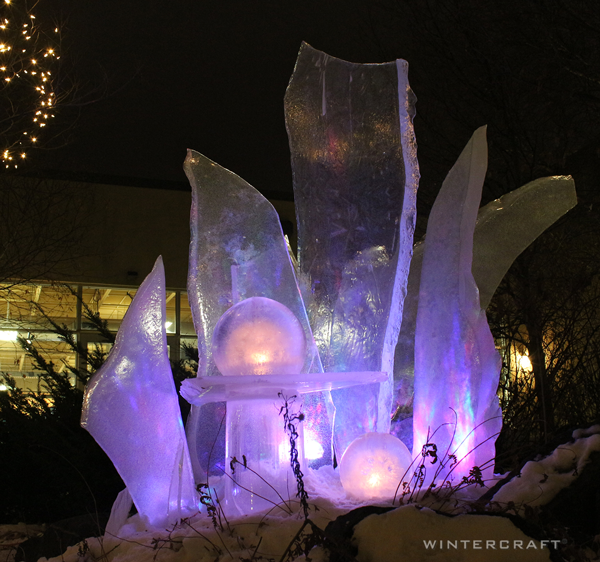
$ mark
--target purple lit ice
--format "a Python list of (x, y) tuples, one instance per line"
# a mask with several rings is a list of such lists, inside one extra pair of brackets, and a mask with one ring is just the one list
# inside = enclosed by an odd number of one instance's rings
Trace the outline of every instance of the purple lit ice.
[[(236, 386), (242, 395), (245, 389), (247, 395), (241, 400), (229, 400), (227, 404), (226, 429), (226, 456), (227, 460), (226, 503), (229, 509), (236, 508), (239, 514), (255, 513), (272, 507), (289, 498), (289, 492), (294, 486), (295, 479), (290, 464), (290, 445), (279, 410), (290, 395), (264, 400), (253, 399), (254, 376), (280, 375), (290, 379), (299, 378), (305, 360), (306, 344), (302, 326), (290, 310), (274, 300), (262, 297), (252, 297), (235, 305), (224, 314), (216, 325), (212, 341), (212, 357), (225, 378), (234, 377), (241, 380)], [(297, 444), (300, 462), (303, 463), (303, 426), (299, 422)], [(237, 465), (232, 459), (238, 459)]]
[(476, 131), (445, 180), (429, 217), (421, 275), (415, 345), (414, 445), (413, 455), (419, 455), (426, 443), (436, 444), (439, 461), (437, 465), (428, 466), (427, 480), (431, 482), (432, 474), (449, 455), (454, 454), (459, 464), (451, 468), (451, 461), (439, 475), (442, 479), (448, 475), (457, 479), (468, 474), (471, 467), (478, 466), (486, 476), (491, 476), (495, 454), (495, 441), (503, 423), (496, 393), (501, 363), (485, 314), (480, 305), (478, 290), (472, 275), (473, 235), (487, 164), (487, 149), (484, 126)]
[[(474, 233), (472, 273), (479, 291), (481, 308), (486, 309), (502, 279), (517, 256), (546, 229), (578, 203), (573, 179), (568, 176), (553, 176), (535, 180), (511, 192), (479, 209)], [(415, 244), (408, 278), (407, 293), (404, 303), (401, 329), (395, 354), (394, 371), (397, 418), (394, 433), (408, 444), (412, 442), (412, 424), (415, 334), (424, 243)]]
[(141, 285), (127, 312), (117, 335), (116, 342), (103, 366), (91, 379), (86, 389), (81, 422), (108, 455), (124, 481), (141, 516), (152, 526), (165, 526), (197, 512), (199, 508), (176, 391), (167, 354), (166, 332), (164, 326), (166, 309), (164, 267), (160, 256), (152, 271)]
[[(264, 297), (275, 300), (290, 309), (301, 325), (306, 343), (306, 349), (303, 364), (297, 373), (317, 373), (323, 370), (277, 213), (271, 204), (253, 187), (237, 175), (196, 152), (190, 150), (183, 166), (192, 187), (191, 232), (188, 284), (188, 295), (198, 339), (199, 359), (198, 376), (221, 376), (213, 357), (211, 346), (214, 329), (221, 316), (237, 303), (255, 297)], [(207, 472), (221, 475), (227, 462), (224, 457), (225, 443), (223, 420), (225, 403), (203, 407), (193, 407), (187, 423), (188, 441), (196, 478), (205, 480)], [(324, 448), (324, 454), (320, 462), (325, 465), (332, 462), (332, 430), (333, 406), (329, 392), (321, 392), (308, 399), (316, 401), (321, 408), (307, 408), (305, 424), (317, 435)]]

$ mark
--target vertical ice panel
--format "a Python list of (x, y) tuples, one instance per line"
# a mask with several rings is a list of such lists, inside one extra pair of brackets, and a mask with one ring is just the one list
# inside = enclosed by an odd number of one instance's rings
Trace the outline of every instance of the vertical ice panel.
[[(188, 284), (188, 295), (198, 339), (200, 376), (221, 376), (211, 356), (211, 341), (214, 329), (221, 316), (234, 304), (251, 297), (267, 297), (284, 305), (292, 311), (303, 328), (307, 345), (302, 373), (323, 371), (281, 227), (279, 218), (273, 206), (254, 188), (238, 176), (195, 151), (189, 150), (183, 166), (192, 188), (191, 231)], [(224, 451), (223, 405), (199, 409), (194, 406), (187, 425), (187, 433), (196, 473), (205, 480), (208, 467), (195, 460), (210, 450)], [(318, 435), (325, 451), (322, 463), (331, 463), (331, 431), (333, 408), (329, 392), (321, 392), (307, 400), (306, 427)], [(217, 465), (216, 474), (223, 468), (223, 456), (215, 453), (211, 461)], [(316, 401), (320, 408), (310, 406), (312, 401)]]
[(95, 439), (108, 455), (123, 479), (140, 514), (153, 526), (164, 526), (197, 512), (199, 508), (177, 395), (168, 357), (165, 327), (166, 310), (164, 268), (160, 256), (152, 271), (141, 285), (127, 312), (117, 335), (116, 342), (105, 363), (88, 383), (84, 399), (81, 424)]
[[(414, 434), (413, 456), (418, 455), (426, 443), (435, 443), (441, 461), (446, 454), (456, 454), (458, 463), (453, 469), (450, 462), (440, 476), (444, 477), (451, 472), (455, 479), (467, 475), (473, 466), (485, 467), (484, 476), (491, 476), (495, 454), (495, 441), (503, 423), (496, 393), (501, 363), (484, 311), (480, 307), (478, 290), (472, 274), (473, 236), (482, 187), (487, 167), (487, 149), (484, 126), (476, 131), (445, 180), (429, 217), (422, 265), (415, 342)], [(439, 464), (430, 466), (427, 478), (428, 482)]]
[[(535, 180), (511, 192), (479, 209), (474, 233), (472, 274), (479, 291), (481, 308), (486, 309), (502, 279), (517, 256), (545, 230), (578, 203), (573, 178), (566, 176), (553, 176)], [(411, 263), (406, 296), (404, 303), (401, 329), (396, 349), (394, 367), (396, 411), (393, 432), (412, 448), (412, 419), (413, 399), (415, 334), (424, 243), (415, 244)]]
[(336, 406), (335, 439), (339, 457), (354, 438), (371, 431), (388, 432), (392, 400), (392, 374), (393, 356), (400, 324), (412, 247), (416, 206), (416, 191), (419, 177), (412, 121), (415, 100), (407, 80), (407, 63), (401, 60), (383, 64), (353, 64), (334, 58), (303, 43), (285, 98), (286, 121), (291, 149), (296, 209), (298, 218), (299, 266), (302, 277), (310, 284), (309, 318), (326, 371), (386, 371), (389, 376), (389, 382), (331, 392)]

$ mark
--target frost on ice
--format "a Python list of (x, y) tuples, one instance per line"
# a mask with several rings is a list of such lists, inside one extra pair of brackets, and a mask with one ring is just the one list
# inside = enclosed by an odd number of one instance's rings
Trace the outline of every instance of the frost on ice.
[(153, 526), (164, 526), (197, 512), (199, 508), (177, 395), (167, 353), (165, 325), (166, 308), (164, 268), (160, 256), (152, 271), (139, 288), (124, 318), (116, 338), (116, 342), (105, 363), (89, 382), (85, 393), (81, 423), (109, 456), (125, 483), (141, 516)]
[(325, 370), (329, 372), (362, 371), (385, 371), (389, 381), (332, 392), (336, 410), (334, 433), (339, 456), (356, 437), (370, 431), (388, 432), (392, 397), (393, 356), (400, 324), (413, 240), (418, 169), (412, 121), (415, 100), (407, 80), (408, 64), (404, 61), (370, 65), (354, 64), (337, 59), (303, 44), (285, 98), (286, 123), (290, 142), (298, 223), (298, 259), (301, 277), (308, 283), (308, 308), (311, 324)]

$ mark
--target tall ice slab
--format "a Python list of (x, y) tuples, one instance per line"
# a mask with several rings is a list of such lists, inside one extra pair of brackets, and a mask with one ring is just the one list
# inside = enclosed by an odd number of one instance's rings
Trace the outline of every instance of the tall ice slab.
[(415, 342), (414, 433), (413, 456), (419, 455), (426, 444), (436, 444), (439, 462), (428, 467), (427, 483), (441, 462), (449, 461), (438, 477), (452, 476), (459, 480), (475, 465), (484, 470), (484, 477), (492, 474), (496, 438), (501, 429), (502, 419), (496, 393), (499, 379), (501, 361), (486, 319), (485, 311), (481, 309), (478, 290), (472, 274), (473, 252), (473, 237), (487, 164), (486, 130), (482, 127), (476, 131), (445, 180), (429, 216), (421, 274)]
[[(301, 373), (322, 373), (322, 368), (277, 212), (265, 197), (240, 177), (195, 151), (190, 150), (184, 164), (184, 169), (192, 187), (191, 232), (188, 285), (188, 296), (198, 338), (199, 356), (198, 376), (221, 376), (212, 357), (211, 344), (214, 329), (220, 317), (235, 304), (251, 297), (266, 297), (285, 305), (295, 315), (303, 329), (306, 342), (306, 352)], [(224, 472), (224, 417), (225, 403), (200, 408), (194, 405), (187, 423), (188, 440), (196, 475), (205, 479), (207, 470), (219, 474)], [(333, 408), (329, 392), (322, 392), (318, 394), (319, 403), (311, 407), (310, 397), (307, 404), (305, 431), (324, 447), (322, 463), (331, 463), (331, 431)]]
[(197, 512), (199, 507), (175, 386), (168, 357), (165, 327), (166, 308), (164, 267), (160, 256), (153, 269), (139, 288), (124, 318), (116, 338), (116, 342), (103, 366), (93, 376), (86, 389), (82, 413), (81, 425), (89, 432), (108, 455), (123, 479), (140, 515), (153, 526), (165, 526)]
[(290, 143), (298, 227), (298, 258), (301, 278), (308, 284), (308, 313), (325, 371), (385, 371), (390, 376), (387, 382), (331, 392), (337, 412), (334, 430), (338, 459), (352, 440), (368, 431), (389, 432), (393, 384), (392, 377), (393, 357), (402, 315), (402, 308), (411, 256), (416, 209), (416, 193), (419, 176), (413, 127), (414, 98), (407, 79), (408, 64), (402, 60), (381, 64), (353, 64), (330, 56), (303, 43), (285, 98), (286, 121)]

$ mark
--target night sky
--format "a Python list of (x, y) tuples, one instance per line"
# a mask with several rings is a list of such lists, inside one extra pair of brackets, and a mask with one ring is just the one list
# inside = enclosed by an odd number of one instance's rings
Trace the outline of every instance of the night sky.
[(44, 166), (50, 168), (104, 175), (186, 182), (182, 167), (187, 148), (192, 148), (230, 169), (267, 194), (282, 193), (291, 196), (292, 185), (288, 145), (283, 112), (283, 98), (302, 40), (331, 55), (355, 62), (385, 62), (369, 22), (372, 14), (369, 0), (239, 1), (133, 0), (42, 0), (35, 12), (46, 18), (62, 18), (64, 43), (69, 64), (91, 98), (99, 101), (84, 107), (67, 147), (51, 153)]

